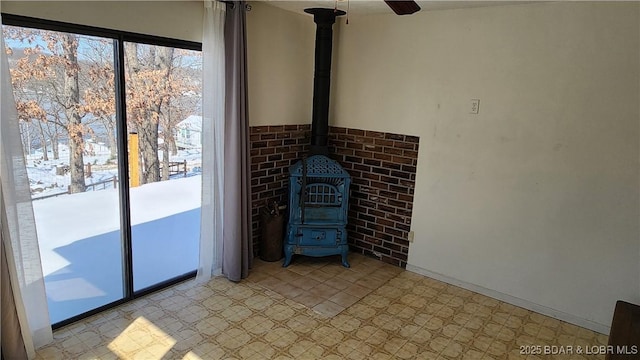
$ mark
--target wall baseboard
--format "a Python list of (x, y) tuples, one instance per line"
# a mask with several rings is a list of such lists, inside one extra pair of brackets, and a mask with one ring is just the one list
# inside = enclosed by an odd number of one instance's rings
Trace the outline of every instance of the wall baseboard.
[(514, 305), (518, 306), (537, 313), (548, 316), (603, 334), (608, 335), (610, 331), (610, 326), (605, 325), (585, 319), (522, 299), (460, 280), (428, 270), (422, 268), (411, 264), (407, 264), (406, 270), (422, 275), (456, 286)]

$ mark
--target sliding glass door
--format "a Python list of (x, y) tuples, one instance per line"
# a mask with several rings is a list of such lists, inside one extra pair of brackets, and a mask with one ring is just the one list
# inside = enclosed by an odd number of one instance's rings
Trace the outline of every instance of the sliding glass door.
[(113, 31), (3, 15), (5, 39), (32, 197), (50, 315), (53, 324), (60, 325), (121, 302), (158, 287), (193, 275), (197, 267), (200, 222), (201, 106), (201, 56), (198, 44)]
[(114, 117), (115, 109), (113, 40), (62, 32), (15, 27), (5, 27), (7, 45), (10, 49), (9, 58), (15, 100), (18, 109), (23, 148), (31, 190), (50, 314), (53, 324), (123, 298), (123, 267), (118, 180), (122, 175), (118, 169), (118, 150)]
[[(129, 192), (132, 228), (133, 280), (134, 291), (138, 291), (172, 279), (193, 271), (197, 268), (200, 230), (201, 176), (201, 141), (202, 119), (200, 115), (201, 93), (201, 52), (162, 46), (124, 42), (128, 140), (130, 145), (129, 167), (130, 171), (130, 187)], [(137, 154), (130, 153), (132, 146), (138, 149)]]

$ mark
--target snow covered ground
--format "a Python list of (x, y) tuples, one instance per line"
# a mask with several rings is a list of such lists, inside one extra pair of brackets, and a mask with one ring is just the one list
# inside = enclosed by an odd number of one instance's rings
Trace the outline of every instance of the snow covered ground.
[[(47, 152), (49, 160), (43, 160), (43, 150), (35, 150), (30, 154), (26, 156), (28, 173), (32, 197), (36, 199), (53, 195), (66, 193), (71, 180), (68, 173), (61, 175), (56, 174), (56, 167), (69, 167), (69, 145), (59, 143), (59, 160), (53, 159), (53, 154), (51, 150)], [(118, 177), (117, 160), (112, 158), (109, 148), (101, 143), (96, 143), (86, 140), (85, 147), (87, 152), (83, 157), (84, 164), (92, 164), (91, 176), (84, 179), (89, 192), (113, 188), (111, 180)], [(201, 171), (201, 149), (197, 148), (178, 150), (177, 154), (170, 157), (170, 161), (175, 162), (187, 161), (187, 176), (199, 175)], [(162, 160), (162, 153), (159, 153), (159, 159)], [(94, 188), (90, 184), (99, 184)]]
[[(65, 193), (70, 183), (70, 174), (56, 175), (56, 167), (63, 167), (69, 165), (69, 149), (68, 145), (59, 143), (59, 159), (53, 159), (53, 154), (51, 150), (48, 151), (48, 161), (43, 160), (43, 154), (42, 150), (36, 150), (32, 153), (26, 156), (27, 164), (27, 170), (30, 182), (32, 197), (35, 198), (55, 194)], [(85, 146), (87, 149), (88, 154), (83, 156), (84, 164), (91, 164), (94, 168), (92, 177), (85, 179), (87, 185), (111, 179), (117, 175), (117, 164), (115, 160), (110, 158), (110, 149), (103, 144), (87, 142)], [(101, 185), (98, 189), (102, 189)]]
[[(119, 209), (119, 197), (116, 188), (47, 198), (33, 202), (50, 313), (52, 324), (119, 299), (123, 297), (123, 279)], [(135, 187), (130, 190), (131, 208), (134, 290), (139, 290), (162, 281), (195, 270), (198, 264), (201, 185), (201, 176), (192, 176)]]

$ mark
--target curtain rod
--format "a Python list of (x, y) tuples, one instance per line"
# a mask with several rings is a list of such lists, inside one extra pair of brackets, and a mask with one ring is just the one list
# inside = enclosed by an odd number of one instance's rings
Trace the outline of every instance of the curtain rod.
[[(237, 2), (238, 4), (238, 1), (224, 0), (216, 0), (218, 1), (231, 6), (233, 9), (235, 6)], [(245, 4), (245, 7), (246, 11), (251, 11), (252, 7), (250, 4)]]

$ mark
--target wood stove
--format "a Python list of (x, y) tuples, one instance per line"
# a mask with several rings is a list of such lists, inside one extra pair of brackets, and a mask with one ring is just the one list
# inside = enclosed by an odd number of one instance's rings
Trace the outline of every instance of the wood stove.
[(342, 264), (346, 267), (350, 267), (347, 258), (348, 250), (346, 226), (347, 219), (350, 178), (349, 174), (335, 161), (323, 155), (315, 155), (300, 161), (293, 165), (290, 169), (289, 187), (290, 191), (289, 216), (285, 248), (285, 267), (289, 265), (294, 254), (298, 254), (310, 256), (323, 256), (340, 254), (342, 258)]
[(349, 267), (347, 259), (348, 249), (346, 229), (350, 180), (349, 174), (335, 161), (327, 157), (328, 151), (327, 147), (330, 81), (333, 25), (337, 16), (345, 15), (344, 11), (334, 9), (312, 8), (304, 11), (313, 15), (316, 26), (315, 61), (314, 86), (310, 156), (299, 161), (290, 168), (289, 189), (289, 221), (284, 249), (285, 259), (283, 266), (289, 266), (294, 254), (313, 256), (342, 255), (342, 266)]

